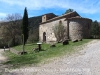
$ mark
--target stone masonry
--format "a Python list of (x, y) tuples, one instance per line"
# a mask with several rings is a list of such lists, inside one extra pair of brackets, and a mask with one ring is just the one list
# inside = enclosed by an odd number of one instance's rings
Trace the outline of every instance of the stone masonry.
[(40, 23), (39, 32), (39, 38), (41, 42), (47, 42), (45, 43), (52, 42), (56, 42), (57, 39), (56, 38), (54, 33), (52, 29), (53, 29), (54, 26), (59, 24), (59, 22), (63, 22), (61, 23), (65, 26), (66, 30), (66, 34), (65, 38), (72, 40), (80, 40), (84, 38), (89, 38), (90, 36), (90, 28), (92, 20), (87, 18), (83, 18), (76, 12), (70, 12), (72, 13), (65, 14), (61, 16), (58, 17), (52, 13), (46, 14), (42, 16), (42, 23)]

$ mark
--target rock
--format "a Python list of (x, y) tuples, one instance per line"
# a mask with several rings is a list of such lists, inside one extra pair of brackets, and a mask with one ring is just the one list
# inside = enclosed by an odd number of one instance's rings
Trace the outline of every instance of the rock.
[(72, 42), (78, 42), (78, 40), (72, 40)]
[(57, 47), (53, 44), (49, 46), (51, 47), (49, 48), (55, 47)]
[(82, 41), (82, 39), (77, 40), (80, 41)]
[(34, 48), (31, 50), (36, 51), (34, 50), (39, 50), (39, 48)]
[(68, 40), (65, 40), (61, 43), (64, 45), (65, 45), (69, 44)]
[(18, 52), (19, 55), (27, 54), (27, 52)]

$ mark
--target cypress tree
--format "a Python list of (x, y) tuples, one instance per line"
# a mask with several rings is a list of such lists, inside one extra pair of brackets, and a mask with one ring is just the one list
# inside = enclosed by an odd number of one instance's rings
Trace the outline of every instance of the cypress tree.
[[(24, 35), (24, 46), (26, 44), (28, 37), (29, 31), (28, 27), (29, 29), (28, 22), (28, 17), (27, 8), (25, 6), (24, 13), (22, 23), (22, 28), (21, 26), (22, 30), (22, 34)], [(22, 39), (22, 41), (23, 41), (23, 40)]]

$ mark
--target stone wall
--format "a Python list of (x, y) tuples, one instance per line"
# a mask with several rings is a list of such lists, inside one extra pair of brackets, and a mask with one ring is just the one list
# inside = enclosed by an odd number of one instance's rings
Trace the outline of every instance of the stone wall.
[(70, 19), (69, 22), (69, 36), (71, 40), (80, 40), (84, 38), (89, 38), (90, 36), (90, 30), (91, 20), (82, 18), (73, 18), (75, 19)]
[[(41, 42), (43, 42), (43, 33), (46, 32), (46, 42), (52, 42), (57, 40), (55, 37), (53, 30), (52, 30), (54, 26), (58, 25), (60, 20), (61, 21), (62, 21), (63, 24), (66, 28), (67, 30), (67, 21), (63, 21), (66, 19), (64, 18), (60, 19), (50, 22), (46, 23), (40, 25), (39, 30), (39, 37)], [(67, 36), (67, 35), (66, 34), (66, 36)]]

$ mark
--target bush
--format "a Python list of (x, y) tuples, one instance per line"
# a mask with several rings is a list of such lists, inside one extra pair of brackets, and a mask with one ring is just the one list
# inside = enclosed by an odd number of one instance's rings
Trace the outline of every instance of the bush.
[(6, 39), (0, 39), (0, 48), (4, 48), (4, 45), (7, 49), (9, 43), (10, 48), (11, 47), (21, 44), (21, 37), (17, 37), (16, 36), (15, 41), (14, 43), (14, 39), (9, 40), (9, 41)]
[(5, 41), (1, 39), (0, 40), (0, 48), (4, 48), (5, 47), (3, 46), (8, 47), (8, 43)]
[(31, 29), (29, 33), (28, 42), (30, 43), (37, 42), (39, 39), (39, 34), (38, 29), (34, 29), (34, 30)]

